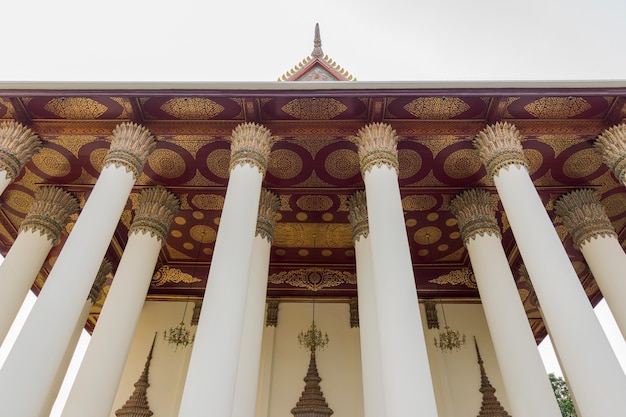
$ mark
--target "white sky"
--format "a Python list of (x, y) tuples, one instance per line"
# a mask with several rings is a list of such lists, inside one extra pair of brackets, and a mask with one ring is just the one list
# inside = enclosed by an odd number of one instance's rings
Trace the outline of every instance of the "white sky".
[(492, 0), (384, 0), (318, 0), (306, 3), (287, 0), (241, 1), (151, 0), (111, 0), (104, 2), (87, 2), (83, 0), (23, 0), (3, 2), (0, 80), (7, 81), (273, 81), (312, 52), (314, 23), (320, 22), (324, 52), (362, 81), (485, 80), (517, 80), (626, 79), (626, 55), (623, 51), (626, 2), (622, 0), (534, 0), (514, 1)]

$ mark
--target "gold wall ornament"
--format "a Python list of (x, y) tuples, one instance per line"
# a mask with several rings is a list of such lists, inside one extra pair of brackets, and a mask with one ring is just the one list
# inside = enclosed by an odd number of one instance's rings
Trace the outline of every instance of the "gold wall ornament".
[(267, 170), (269, 157), (273, 144), (277, 141), (276, 137), (271, 136), (271, 132), (263, 126), (255, 123), (244, 123), (239, 125), (232, 131), (232, 135), (229, 139), (231, 143), (231, 158), (229, 167), (231, 171), (235, 166), (248, 164), (257, 167), (264, 176)]
[(436, 303), (433, 301), (425, 301), (424, 304), (427, 321), (427, 326), (429, 330), (435, 328), (439, 329), (439, 323), (438, 316), (436, 308)]
[(203, 302), (204, 301), (200, 300), (194, 302), (194, 306), (190, 323), (191, 326), (197, 326), (199, 322), (199, 319), (201, 312)]
[(571, 235), (575, 246), (580, 250), (583, 245), (588, 242), (599, 237), (612, 237), (617, 238), (618, 236), (606, 213), (604, 206), (601, 204), (599, 195), (596, 191), (588, 189), (579, 189), (563, 195), (555, 202), (555, 213), (559, 216)]
[(89, 294), (88, 299), (95, 305), (104, 287), (107, 277), (112, 271), (112, 266), (110, 262), (105, 258), (102, 262), (100, 267), (97, 273)]
[(266, 325), (266, 327), (277, 327), (278, 316), (279, 300), (275, 299), (268, 299), (267, 302)]
[(475, 289), (477, 287), (474, 275), (470, 268), (461, 268), (463, 269), (454, 270), (449, 273), (430, 280), (427, 282), (431, 283), (443, 285), (449, 284), (450, 285), (465, 285), (466, 287)]
[(363, 175), (375, 166), (380, 167), (384, 165), (397, 171), (399, 166), (398, 160), (397, 143), (399, 139), (394, 129), (389, 125), (381, 123), (372, 123), (362, 128), (357, 132), (357, 136), (350, 138), (357, 146), (361, 171)]
[(165, 243), (170, 225), (175, 215), (180, 208), (180, 202), (177, 196), (167, 190), (162, 186), (143, 189), (138, 198), (138, 206), (136, 210), (134, 219), (128, 234), (144, 234), (148, 233), (159, 240), (162, 245)]
[(20, 231), (30, 231), (34, 232), (38, 231), (54, 244), (56, 244), (66, 226), (71, 221), (71, 216), (79, 211), (79, 205), (77, 199), (70, 193), (56, 186), (43, 186), (36, 189), (35, 194), (35, 201), (31, 204), (28, 214), (20, 226)]
[(356, 275), (350, 272), (334, 270), (326, 268), (319, 268), (316, 267), (312, 268), (298, 269), (271, 274), (268, 279), (269, 283), (278, 284), (285, 283), (295, 287), (307, 288), (312, 291), (317, 291), (324, 288), (335, 287), (344, 284), (356, 284)]
[(490, 193), (484, 190), (475, 189), (471, 189), (463, 192), (453, 199), (450, 204), (450, 209), (458, 221), (458, 225), (461, 232), (464, 243), (467, 247), (471, 239), (476, 239), (477, 235), (482, 236), (486, 234), (490, 236), (495, 236), (501, 239), (500, 231), (495, 216), (495, 207)]
[(138, 381), (134, 385), (135, 389), (125, 404), (114, 413), (118, 417), (149, 417), (153, 415), (153, 413), (148, 406), (147, 389), (150, 385), (148, 380), (151, 361), (156, 338), (156, 334), (155, 334), (143, 371)]
[(152, 285), (157, 287), (163, 285), (167, 283), (172, 283), (176, 284), (181, 283), (190, 284), (202, 281), (195, 277), (190, 274), (183, 272), (179, 269), (164, 265), (157, 270), (153, 276), (152, 281)]
[(603, 161), (611, 170), (622, 184), (626, 184), (626, 124), (621, 124), (605, 130), (596, 140), (595, 147), (601, 155)]
[(513, 124), (506, 122), (499, 122), (495, 124), (488, 126), (478, 134), (474, 140), (474, 145), (487, 170), (488, 175), (492, 178), (497, 175), (501, 168), (508, 169), (509, 166), (514, 165), (518, 167), (524, 167), (529, 171), (529, 164), (522, 147), (520, 134), (517, 128)]
[(354, 242), (359, 241), (360, 237), (366, 238), (369, 234), (369, 228), (367, 206), (366, 195), (365, 191), (357, 191), (355, 194), (349, 197), (347, 202), (349, 211), (348, 218), (352, 227), (352, 238)]
[(418, 119), (423, 119), (444, 120), (453, 118), (465, 112), (471, 108), (465, 101), (457, 97), (420, 97), (410, 102), (403, 106), (404, 109)]
[(273, 240), (273, 236), (279, 208), (280, 208), (280, 200), (277, 195), (266, 189), (262, 189), (261, 191), (255, 236), (261, 236), (261, 238), (265, 239), (271, 244)]
[(349, 300), (350, 318), (350, 327), (352, 328), (356, 328), (360, 327), (359, 313), (358, 306), (358, 298), (354, 297), (356, 298), (352, 298)]
[(12, 181), (17, 178), (23, 166), (29, 162), (34, 154), (40, 151), (42, 147), (42, 143), (39, 137), (30, 129), (15, 121), (5, 121), (0, 124), (0, 170), (6, 171), (6, 177)]
[(135, 179), (138, 178), (148, 157), (156, 147), (156, 140), (149, 130), (142, 126), (134, 123), (126, 122), (117, 125), (113, 131), (113, 138), (111, 142), (111, 146), (103, 162), (103, 166), (106, 167), (113, 165), (117, 167), (124, 166), (127, 172), (132, 172)]

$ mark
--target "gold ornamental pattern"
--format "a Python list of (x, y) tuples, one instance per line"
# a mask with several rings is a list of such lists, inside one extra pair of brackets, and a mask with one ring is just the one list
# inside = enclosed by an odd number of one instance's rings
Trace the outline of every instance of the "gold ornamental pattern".
[(113, 137), (110, 148), (104, 160), (104, 168), (113, 165), (117, 167), (124, 166), (127, 172), (132, 172), (135, 179), (138, 178), (148, 157), (156, 147), (156, 140), (149, 130), (138, 124), (128, 122), (117, 125), (113, 131)]
[(144, 234), (148, 233), (164, 244), (166, 240), (169, 227), (175, 215), (180, 208), (180, 203), (178, 197), (161, 186), (144, 189), (140, 194), (138, 200), (138, 205), (133, 222), (130, 229), (129, 234)]
[(45, 110), (58, 116), (65, 119), (72, 119), (81, 120), (96, 119), (103, 115), (108, 109), (108, 107), (91, 98), (83, 97), (63, 97), (61, 98), (54, 98), (47, 102), (44, 107)]
[(501, 239), (500, 231), (495, 216), (495, 208), (490, 193), (484, 190), (475, 189), (471, 189), (462, 193), (453, 199), (450, 204), (450, 209), (458, 221), (458, 225), (461, 232), (464, 243), (466, 246), (470, 243), (470, 239), (476, 239), (478, 235), (482, 236), (486, 235), (495, 236)]
[(15, 121), (7, 121), (0, 124), (0, 170), (6, 171), (6, 177), (12, 181), (18, 176), (23, 166), (29, 162), (34, 154), (40, 151), (42, 147), (42, 143), (39, 137), (30, 129)]
[(230, 170), (234, 169), (235, 166), (248, 164), (257, 167), (264, 176), (268, 166), (268, 161), (271, 151), (272, 146), (276, 142), (277, 138), (271, 136), (271, 132), (263, 126), (255, 123), (245, 123), (239, 125), (234, 129), (230, 138), (231, 146)]
[(367, 206), (366, 195), (365, 191), (357, 191), (356, 193), (348, 198), (348, 208), (349, 210), (348, 219), (352, 227), (352, 238), (354, 242), (358, 241), (361, 237), (366, 238), (369, 234), (369, 227)]
[(455, 117), (465, 112), (470, 109), (470, 106), (462, 99), (455, 97), (450, 98), (446, 97), (421, 97), (412, 101), (404, 106), (404, 109), (418, 119), (444, 120)]
[(52, 186), (44, 186), (37, 189), (35, 193), (35, 200), (31, 205), (28, 214), (20, 226), (20, 231), (30, 231), (34, 232), (38, 231), (54, 244), (57, 243), (65, 227), (71, 221), (71, 216), (78, 212), (79, 206), (77, 199), (70, 193), (58, 187)]
[(317, 291), (325, 288), (336, 287), (345, 284), (356, 285), (356, 275), (350, 272), (336, 270), (325, 268), (306, 268), (302, 269), (298, 269), (271, 274), (268, 279), (271, 284), (281, 284), (285, 283), (295, 287), (305, 288), (312, 291)]
[(205, 98), (172, 98), (159, 107), (160, 109), (169, 114), (179, 119), (188, 120), (201, 120), (212, 119), (221, 113), (226, 108), (212, 100)]
[(303, 98), (291, 100), (288, 103), (281, 107), (281, 110), (291, 116), (301, 120), (316, 120), (331, 119), (339, 115), (348, 109), (346, 105), (333, 98), (325, 98)]
[(501, 168), (507, 169), (512, 165), (519, 167), (523, 166), (528, 170), (529, 164), (527, 159), (524, 154), (518, 129), (513, 124), (506, 122), (499, 122), (495, 124), (488, 126), (477, 135), (474, 141), (474, 146), (477, 149), (491, 179), (498, 174)]
[(572, 237), (575, 247), (580, 250), (584, 244), (600, 237), (608, 237), (617, 238), (618, 236), (603, 206), (600, 201), (600, 196), (594, 190), (586, 189), (582, 189), (573, 191), (562, 196), (555, 202), (555, 212), (561, 219)]
[(202, 281), (195, 277), (190, 274), (183, 272), (179, 269), (164, 265), (158, 269), (155, 273), (152, 278), (152, 285), (157, 287), (162, 286), (168, 283), (178, 284), (180, 283), (187, 284), (191, 284)]
[(574, 117), (588, 110), (592, 107), (586, 99), (579, 97), (543, 97), (524, 106), (524, 110), (533, 116), (540, 119), (565, 119)]
[(352, 138), (357, 146), (360, 163), (361, 171), (363, 175), (371, 170), (375, 165), (377, 167), (386, 166), (393, 169), (397, 172), (399, 167), (398, 160), (397, 146), (398, 138), (395, 131), (391, 126), (381, 123), (372, 123), (362, 128), (358, 131), (357, 136)]
[(476, 289), (477, 287), (476, 281), (473, 272), (470, 268), (461, 268), (463, 269), (454, 270), (447, 274), (442, 275), (434, 279), (429, 280), (428, 282), (441, 285), (463, 285), (469, 288)]

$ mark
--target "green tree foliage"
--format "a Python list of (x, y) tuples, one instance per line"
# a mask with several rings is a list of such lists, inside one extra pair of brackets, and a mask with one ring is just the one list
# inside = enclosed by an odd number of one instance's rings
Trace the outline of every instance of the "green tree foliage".
[(556, 398), (563, 417), (577, 417), (573, 401), (565, 381), (562, 377), (556, 377), (552, 372), (548, 375)]

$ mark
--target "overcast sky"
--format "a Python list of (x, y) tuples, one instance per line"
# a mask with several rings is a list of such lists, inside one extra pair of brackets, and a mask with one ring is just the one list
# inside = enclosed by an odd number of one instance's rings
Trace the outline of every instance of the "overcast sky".
[(533, 0), (515, 1), (493, 0), (429, 0), (319, 0), (308, 2), (280, 0), (248, 1), (214, 1), (179, 0), (173, 1), (111, 0), (104, 2), (90, 2), (82, 0), (22, 0), (3, 3), (0, 80), (125, 81), (273, 81), (311, 52), (315, 22), (320, 22), (324, 52), (362, 81), (586, 79), (626, 79), (626, 56), (623, 52), (626, 0)]

